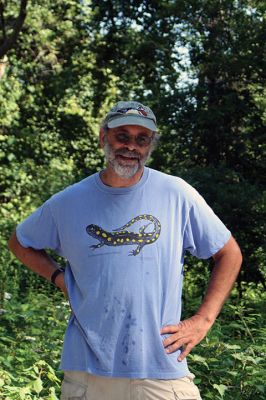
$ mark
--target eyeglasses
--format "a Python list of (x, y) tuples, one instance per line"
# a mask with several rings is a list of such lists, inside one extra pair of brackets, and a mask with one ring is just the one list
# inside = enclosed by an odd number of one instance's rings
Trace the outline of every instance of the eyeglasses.
[(131, 136), (126, 133), (120, 132), (118, 132), (114, 134), (115, 140), (120, 143), (123, 144), (127, 145), (131, 143), (132, 141), (140, 147), (146, 147), (150, 145), (154, 137), (154, 133), (152, 136), (149, 136), (144, 134), (140, 134), (134, 137)]

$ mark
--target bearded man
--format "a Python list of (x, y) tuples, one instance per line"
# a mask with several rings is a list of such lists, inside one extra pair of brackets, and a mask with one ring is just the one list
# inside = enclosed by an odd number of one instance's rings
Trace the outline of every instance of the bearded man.
[[(125, 102), (121, 101), (116, 104), (105, 117), (100, 130), (100, 144), (106, 156), (106, 168), (54, 195), (17, 227), (9, 242), (10, 249), (25, 265), (57, 286), (68, 296), (71, 308), (71, 314), (65, 336), (61, 364), (64, 374), (61, 399), (114, 400), (201, 399), (198, 388), (193, 382), (194, 376), (188, 369), (186, 357), (195, 345), (203, 339), (213, 324), (236, 279), (241, 263), (241, 251), (229, 231), (197, 192), (182, 179), (145, 167), (145, 163), (155, 146), (158, 138), (156, 118), (151, 109), (138, 102), (131, 101)], [(199, 258), (214, 257), (215, 265), (202, 303), (191, 318), (181, 321), (181, 303), (184, 255), (186, 251)], [(48, 247), (67, 260), (67, 266), (63, 270), (45, 251)]]

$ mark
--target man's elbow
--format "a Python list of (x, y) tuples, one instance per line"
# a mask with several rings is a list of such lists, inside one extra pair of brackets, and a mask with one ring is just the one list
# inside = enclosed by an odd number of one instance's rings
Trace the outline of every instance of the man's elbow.
[(235, 257), (239, 265), (239, 269), (241, 267), (243, 260), (243, 258), (241, 250), (238, 244), (234, 238), (232, 237), (233, 240), (232, 247), (231, 251), (232, 253)]
[(10, 237), (7, 243), (7, 246), (10, 251), (14, 254), (16, 254), (16, 251), (20, 245), (17, 238), (16, 233), (16, 231), (14, 231)]

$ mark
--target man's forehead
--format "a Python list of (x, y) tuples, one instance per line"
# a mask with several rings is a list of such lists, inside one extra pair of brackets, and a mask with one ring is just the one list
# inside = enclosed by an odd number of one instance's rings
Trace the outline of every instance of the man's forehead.
[(109, 128), (108, 131), (116, 133), (117, 132), (124, 132), (132, 134), (141, 134), (139, 133), (146, 134), (152, 134), (152, 130), (149, 129), (139, 125), (124, 125), (114, 128)]

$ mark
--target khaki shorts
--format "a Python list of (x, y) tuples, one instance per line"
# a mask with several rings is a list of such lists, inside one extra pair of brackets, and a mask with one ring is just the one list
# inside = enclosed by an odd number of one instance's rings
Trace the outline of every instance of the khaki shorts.
[(62, 386), (61, 400), (201, 400), (200, 394), (197, 386), (193, 383), (194, 375), (192, 374), (182, 378), (172, 380), (140, 379), (116, 378), (110, 378), (99, 376), (95, 376), (84, 372), (72, 371), (65, 371), (65, 374)]

